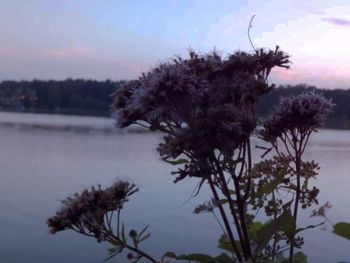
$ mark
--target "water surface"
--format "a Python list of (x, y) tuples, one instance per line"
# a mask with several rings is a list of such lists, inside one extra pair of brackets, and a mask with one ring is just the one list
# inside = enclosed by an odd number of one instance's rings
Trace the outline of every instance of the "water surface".
[[(32, 114), (0, 113), (0, 136), (1, 140), (0, 161), (0, 225), (1, 241), (0, 250), (1, 262), (101, 262), (106, 256), (106, 246), (88, 238), (67, 231), (51, 236), (45, 222), (61, 206), (59, 201), (74, 193), (94, 185), (108, 186), (118, 178), (129, 179), (139, 186), (140, 192), (133, 196), (123, 211), (123, 220), (127, 228), (136, 227), (140, 229), (149, 223), (152, 237), (144, 243), (144, 248), (152, 254), (159, 255), (169, 250), (181, 253), (193, 252), (210, 253), (220, 253), (216, 246), (216, 239), (222, 234), (212, 215), (194, 215), (192, 211), (196, 205), (211, 198), (206, 188), (197, 198), (187, 201), (197, 182), (194, 178), (174, 185), (170, 173), (172, 167), (160, 161), (155, 150), (161, 134), (144, 132), (138, 129), (130, 129), (126, 131), (117, 130), (112, 119), (103, 118)], [(320, 203), (330, 201), (333, 207), (329, 214), (331, 221), (350, 221), (350, 158), (350, 131), (322, 130), (313, 137), (305, 158), (318, 160), (322, 167), (316, 183), (321, 190)], [(329, 226), (327, 231), (319, 229), (306, 233), (304, 251), (309, 256), (309, 262), (336, 262), (350, 260), (350, 241), (331, 235)], [(317, 223), (322, 219), (308, 219), (309, 211), (304, 211), (301, 216), (302, 224)], [(126, 262), (125, 258), (119, 258), (116, 262)]]

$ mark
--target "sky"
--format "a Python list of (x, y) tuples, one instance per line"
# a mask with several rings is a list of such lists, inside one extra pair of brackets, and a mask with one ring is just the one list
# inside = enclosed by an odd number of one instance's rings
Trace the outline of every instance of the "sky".
[(278, 84), (294, 84), (303, 83), (323, 88), (350, 88), (350, 0), (344, 0), (215, 0), (62, 0), (0, 0), (0, 80), (64, 79), (68, 78), (105, 79), (117, 80), (137, 78), (140, 74), (176, 55), (186, 57), (188, 48), (204, 53), (209, 52), (215, 48), (227, 55), (238, 50), (251, 52), (253, 49), (248, 39), (247, 32), (250, 19), (255, 14), (250, 33), (253, 44), (258, 48), (274, 48), (278, 45), (291, 56), (292, 66), (290, 70), (280, 69), (272, 71), (270, 80)]

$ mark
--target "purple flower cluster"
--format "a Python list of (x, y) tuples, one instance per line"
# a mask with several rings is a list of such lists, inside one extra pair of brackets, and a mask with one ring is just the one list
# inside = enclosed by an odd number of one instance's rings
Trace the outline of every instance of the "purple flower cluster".
[(167, 134), (158, 149), (162, 157), (174, 158), (183, 153), (189, 153), (199, 158), (204, 158), (216, 149), (229, 154), (249, 136), (255, 127), (255, 111), (259, 98), (271, 88), (267, 83), (267, 77), (271, 69), (276, 66), (288, 67), (288, 56), (277, 48), (273, 51), (259, 50), (252, 54), (237, 52), (225, 58), (215, 51), (205, 55), (201, 55), (190, 50), (188, 60), (178, 57), (167, 63), (163, 63), (138, 79), (128, 82), (116, 92), (114, 104), (116, 110), (118, 125), (124, 127), (137, 123), (147, 126), (151, 129), (163, 131)]
[(70, 197), (63, 201), (63, 207), (52, 217), (47, 220), (47, 223), (52, 234), (67, 229), (72, 229), (81, 233), (95, 236), (98, 241), (103, 240), (103, 234), (100, 226), (103, 225), (108, 213), (114, 211), (121, 209), (126, 201), (128, 201), (128, 197), (138, 190), (135, 185), (125, 181), (120, 180), (113, 184), (112, 186), (102, 190), (100, 185), (98, 188), (93, 187), (89, 190), (84, 190), (81, 194), (76, 193), (73, 197)]
[(321, 95), (311, 92), (282, 99), (280, 103), (279, 108), (263, 125), (263, 128), (260, 133), (261, 137), (266, 141), (272, 142), (287, 132), (292, 132), (296, 128), (299, 132), (312, 131), (322, 126), (326, 116), (329, 113), (333, 106), (332, 102)]

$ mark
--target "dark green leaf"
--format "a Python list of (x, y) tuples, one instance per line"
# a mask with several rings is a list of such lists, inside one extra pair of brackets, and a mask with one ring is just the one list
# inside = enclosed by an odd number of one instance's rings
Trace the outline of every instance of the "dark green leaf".
[(345, 238), (349, 240), (350, 240), (350, 223), (344, 222), (339, 222), (333, 226), (333, 233), (337, 235)]
[(295, 226), (293, 218), (289, 209), (283, 212), (280, 216), (273, 220), (271, 220), (266, 223), (262, 226), (260, 228), (257, 232), (256, 236), (257, 242), (256, 253), (260, 252), (263, 248), (265, 248), (271, 239), (274, 233), (276, 233), (279, 231), (283, 230), (287, 235), (292, 235), (295, 231)]
[[(227, 251), (233, 253), (235, 253), (230, 241), (226, 234), (222, 234), (218, 241), (219, 242), (218, 247), (219, 248)], [(241, 245), (239, 241), (235, 241), (235, 243), (239, 251), (241, 251)]]
[(307, 263), (307, 257), (304, 253), (300, 252), (298, 252), (294, 254), (293, 257), (293, 263)]
[(283, 219), (284, 221), (282, 225), (282, 229), (283, 231), (287, 236), (288, 237), (293, 237), (295, 234), (296, 229), (296, 225), (294, 221), (294, 219), (291, 213), (290, 214), (290, 210), (285, 210), (287, 211), (284, 215)]
[(127, 241), (125, 234), (125, 228), (124, 223), (122, 223), (121, 234), (121, 238), (124, 243), (128, 242)]
[(116, 252), (114, 253), (110, 253), (108, 257), (102, 261), (104, 262), (108, 261), (114, 257), (119, 253)]
[(253, 222), (249, 227), (249, 229), (251, 236), (254, 238), (252, 239), (256, 239), (257, 232), (260, 230), (263, 225), (264, 224), (258, 221)]
[(161, 259), (161, 262), (164, 262), (164, 259), (168, 258), (177, 259), (178, 259), (177, 255), (173, 252), (168, 251), (167, 253), (166, 251), (165, 255), (164, 253)]
[(208, 255), (196, 253), (187, 255), (183, 255), (177, 256), (175, 253), (171, 252), (167, 252), (162, 256), (161, 263), (165, 262), (164, 259), (169, 258), (179, 260), (187, 260), (190, 262), (195, 261), (193, 262), (206, 263), (233, 263), (232, 258), (227, 255), (228, 254), (223, 253), (220, 255), (216, 257), (212, 257)]
[(113, 247), (108, 249), (109, 253), (108, 252), (109, 256), (105, 259), (104, 258), (104, 262), (105, 262), (111, 259), (117, 255), (118, 254), (122, 252), (123, 248), (124, 247)]
[(222, 199), (218, 200), (215, 200), (214, 203), (215, 206), (227, 204), (225, 203), (228, 203), (228, 200), (226, 199)]
[(231, 195), (235, 195), (236, 193), (237, 192), (233, 190), (229, 190), (229, 192)]
[(151, 236), (151, 234), (149, 233), (147, 234), (140, 239), (138, 240), (138, 244), (139, 243), (145, 240)]
[(231, 257), (224, 253), (222, 253), (222, 254), (214, 258), (214, 262), (217, 263), (232, 263), (234, 262)]
[(181, 255), (177, 258), (180, 259), (192, 261), (203, 263), (216, 263), (214, 258), (208, 255), (195, 253), (193, 254), (185, 255)]
[(284, 174), (280, 174), (274, 178), (275, 179), (269, 182), (264, 184), (258, 191), (258, 195), (270, 194), (271, 193), (275, 190), (277, 189), (278, 185), (279, 185), (283, 182), (284, 176)]
[(292, 200), (282, 205), (282, 207), (283, 211), (287, 210), (288, 208), (289, 210), (292, 203), (293, 203), (294, 199), (292, 199)]
[[(298, 253), (293, 254), (293, 263), (307, 263), (307, 257), (304, 253), (300, 252), (296, 252)], [(282, 254), (280, 254), (278, 260), (277, 259), (275, 263), (277, 262), (282, 263), (290, 263), (290, 262), (289, 258), (285, 258)]]
[(138, 236), (138, 239), (140, 239), (147, 229), (148, 229), (149, 225), (148, 225), (143, 229), (142, 229)]
[(188, 163), (190, 162), (186, 159), (171, 160), (173, 161), (169, 160), (165, 159), (167, 158), (163, 158), (162, 160), (170, 164), (174, 165), (178, 165)]
[(311, 229), (319, 226), (324, 224), (326, 222), (322, 222), (322, 223), (315, 225), (310, 225), (306, 227), (302, 228), (300, 228), (296, 229), (295, 234), (299, 232), (303, 231), (307, 229)]

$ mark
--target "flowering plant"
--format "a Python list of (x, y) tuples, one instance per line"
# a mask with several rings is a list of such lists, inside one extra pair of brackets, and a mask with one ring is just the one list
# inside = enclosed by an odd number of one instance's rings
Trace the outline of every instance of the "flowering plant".
[[(160, 261), (153, 258), (138, 248), (139, 243), (149, 237), (144, 230), (139, 234), (135, 231), (130, 231), (129, 235), (133, 241), (133, 245), (127, 244), (124, 229), (120, 230), (119, 216), (120, 210), (129, 196), (137, 190), (127, 182), (118, 182), (113, 189), (86, 191), (72, 199), (65, 201), (62, 211), (48, 221), (53, 233), (66, 229), (72, 229), (82, 234), (93, 236), (99, 241), (106, 241), (112, 244), (111, 257), (119, 253), (125, 248), (132, 251), (128, 258), (135, 262), (143, 257), (152, 262), (168, 262), (175, 260), (184, 260), (202, 262), (264, 262), (285, 261), (294, 262), (305, 256), (301, 253), (294, 253), (294, 247), (301, 248), (304, 239), (296, 235), (303, 230), (314, 227), (297, 228), (298, 207), (305, 208), (317, 203), (317, 196), (319, 191), (316, 187), (310, 188), (308, 182), (317, 175), (318, 165), (314, 162), (303, 161), (302, 157), (312, 132), (321, 126), (326, 114), (332, 109), (332, 103), (320, 95), (308, 93), (282, 100), (279, 108), (271, 117), (263, 123), (262, 128), (257, 134), (265, 143), (263, 156), (274, 153), (272, 158), (253, 164), (252, 157), (251, 137), (255, 135), (257, 123), (256, 111), (260, 98), (274, 87), (268, 83), (268, 76), (274, 67), (289, 68), (289, 56), (276, 47), (274, 51), (259, 49), (252, 53), (236, 52), (225, 58), (216, 51), (203, 55), (189, 50), (189, 58), (176, 57), (171, 61), (160, 65), (138, 79), (126, 82), (124, 86), (116, 91), (114, 103), (119, 127), (123, 128), (135, 124), (163, 132), (164, 136), (157, 149), (160, 156), (164, 161), (179, 167), (171, 173), (176, 176), (174, 181), (179, 182), (188, 177), (197, 177), (200, 182), (197, 190), (200, 191), (203, 184), (209, 184), (213, 199), (195, 208), (195, 213), (219, 211), (217, 219), (222, 226), (224, 233), (219, 240), (219, 247), (227, 251), (217, 257), (195, 254), (177, 256), (174, 252), (167, 252)], [(265, 224), (256, 220), (256, 211), (263, 207), (265, 214), (269, 219)], [(117, 211), (117, 230), (115, 234), (111, 221), (113, 211)], [(281, 198), (281, 190), (289, 193), (289, 198)], [(285, 250), (289, 250), (289, 259), (284, 258)]]

